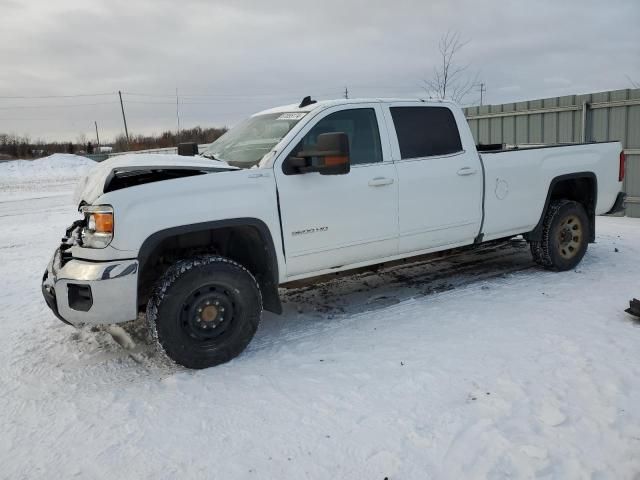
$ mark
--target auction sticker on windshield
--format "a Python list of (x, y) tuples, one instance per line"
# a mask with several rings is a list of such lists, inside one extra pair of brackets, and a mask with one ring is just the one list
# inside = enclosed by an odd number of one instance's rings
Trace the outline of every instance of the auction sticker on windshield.
[(284, 113), (277, 117), (277, 120), (299, 120), (303, 118), (308, 112), (287, 112), (289, 113)]

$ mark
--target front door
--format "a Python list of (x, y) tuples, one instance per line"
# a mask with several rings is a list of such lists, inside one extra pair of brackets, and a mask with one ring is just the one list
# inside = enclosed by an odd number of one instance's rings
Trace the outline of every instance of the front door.
[(391, 160), (388, 142), (381, 142), (381, 130), (384, 126), (379, 106), (366, 105), (345, 105), (329, 109), (302, 131), (285, 157), (302, 149), (308, 150), (314, 145), (319, 134), (333, 132), (345, 132), (349, 138), (351, 170), (345, 175), (322, 175), (318, 172), (286, 175), (282, 169), (282, 160), (275, 166), (288, 277), (302, 277), (309, 273), (335, 269), (397, 254), (397, 235), (398, 185), (395, 168)]

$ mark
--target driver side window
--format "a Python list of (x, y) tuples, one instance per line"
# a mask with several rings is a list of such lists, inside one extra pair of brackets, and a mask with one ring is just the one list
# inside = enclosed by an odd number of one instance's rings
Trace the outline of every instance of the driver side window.
[(377, 163), (382, 161), (382, 153), (378, 125), (375, 110), (371, 108), (361, 108), (340, 111), (329, 115), (318, 122), (305, 136), (293, 151), (297, 153), (302, 150), (311, 150), (316, 144), (319, 134), (340, 132), (345, 133), (349, 138), (350, 161), (351, 165)]

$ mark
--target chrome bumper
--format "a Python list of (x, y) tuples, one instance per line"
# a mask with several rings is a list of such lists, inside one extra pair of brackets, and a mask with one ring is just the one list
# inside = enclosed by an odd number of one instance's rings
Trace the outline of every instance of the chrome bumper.
[(88, 324), (108, 324), (128, 321), (137, 318), (137, 281), (138, 263), (136, 259), (107, 262), (92, 262), (72, 258), (62, 264), (60, 250), (56, 250), (43, 277), (42, 284), (42, 292), (47, 304), (58, 318), (67, 323), (75, 325)]

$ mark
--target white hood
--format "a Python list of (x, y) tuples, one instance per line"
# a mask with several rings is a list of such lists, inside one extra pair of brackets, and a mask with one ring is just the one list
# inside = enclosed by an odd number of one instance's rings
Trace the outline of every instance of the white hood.
[(173, 154), (127, 154), (113, 157), (99, 163), (84, 177), (79, 181), (74, 194), (74, 202), (79, 205), (81, 201), (91, 204), (103, 193), (106, 181), (114, 169), (141, 170), (174, 168), (172, 169), (185, 169), (221, 170), (238, 169), (224, 162), (197, 156), (192, 157)]

